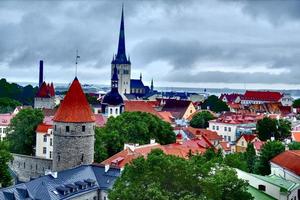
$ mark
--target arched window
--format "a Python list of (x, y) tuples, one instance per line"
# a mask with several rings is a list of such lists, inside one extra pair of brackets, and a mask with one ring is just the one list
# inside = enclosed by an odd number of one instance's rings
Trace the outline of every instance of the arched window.
[(110, 113), (111, 115), (113, 111), (111, 107), (110, 109)]

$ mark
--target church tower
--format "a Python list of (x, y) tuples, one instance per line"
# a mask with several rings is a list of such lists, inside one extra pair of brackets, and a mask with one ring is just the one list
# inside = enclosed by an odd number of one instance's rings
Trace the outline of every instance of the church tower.
[(118, 76), (119, 79), (118, 90), (120, 94), (128, 94), (130, 93), (130, 89), (131, 69), (131, 63), (129, 58), (127, 59), (126, 53), (125, 42), (125, 38), (124, 19), (124, 10), (122, 6), (121, 22), (120, 27), (118, 50), (117, 54), (113, 57), (113, 59), (111, 63), (111, 78), (113, 75), (113, 71), (116, 64)]
[(93, 114), (83, 91), (77, 77), (76, 77), (72, 83), (64, 99), (58, 109), (53, 119), (54, 123), (53, 124), (54, 128), (53, 135), (53, 171), (60, 171), (78, 166), (82, 164), (92, 164), (94, 160), (94, 150), (95, 118)]
[(113, 75), (111, 79), (111, 91), (106, 94), (103, 99), (101, 105), (102, 105), (101, 108), (103, 114), (107, 117), (111, 117), (111, 116), (115, 117), (119, 115), (124, 112), (124, 104), (122, 96), (119, 94), (118, 89), (118, 83), (119, 81), (117, 71), (117, 66), (116, 64), (113, 71)]

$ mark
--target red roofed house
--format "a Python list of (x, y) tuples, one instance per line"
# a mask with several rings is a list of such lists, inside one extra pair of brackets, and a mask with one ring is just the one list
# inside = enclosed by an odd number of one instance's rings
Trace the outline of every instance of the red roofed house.
[(43, 123), (39, 124), (36, 130), (36, 156), (39, 157), (48, 159), (52, 159), (53, 157), (53, 129), (51, 124), (50, 124)]
[(163, 99), (161, 98), (156, 100), (160, 101), (159, 102), (159, 106), (161, 111), (165, 111), (170, 112), (175, 119), (182, 119), (187, 120), (192, 114), (196, 112), (196, 109), (192, 102), (192, 101), (187, 100), (169, 99)]
[(186, 132), (187, 131), (192, 134), (195, 138), (202, 139), (200, 138), (204, 137), (210, 141), (214, 146), (217, 146), (223, 139), (221, 135), (220, 137), (217, 133), (217, 132), (205, 129), (195, 128), (189, 126), (189, 127), (186, 128)]
[(279, 92), (265, 91), (246, 91), (241, 101), (242, 104), (245, 105), (257, 104), (272, 103), (276, 103), (280, 102), (282, 105), (283, 106), (291, 106), (293, 102), (293, 98), (288, 94), (283, 94)]
[(179, 133), (177, 136), (176, 143), (165, 145), (161, 145), (152, 141), (148, 144), (139, 146), (140, 145), (124, 145), (124, 150), (114, 155), (101, 163), (101, 164), (110, 165), (117, 167), (122, 168), (133, 160), (141, 156), (146, 158), (149, 153), (154, 149), (161, 149), (165, 154), (169, 155), (173, 155), (184, 158), (188, 159), (190, 153), (195, 154), (199, 153), (200, 154), (204, 153), (207, 149), (213, 147), (213, 146), (206, 138), (188, 140), (184, 141), (182, 135)]
[(246, 152), (246, 150), (248, 146), (248, 144), (253, 143), (257, 141), (261, 141), (260, 140), (257, 136), (258, 135), (252, 134), (245, 134), (241, 135), (237, 140), (236, 143), (236, 152)]
[(220, 99), (225, 102), (228, 103), (238, 103), (236, 104), (240, 103), (243, 96), (242, 94), (234, 93), (230, 94), (224, 93), (225, 94), (221, 94), (221, 95), (219, 99)]
[(273, 158), (270, 162), (271, 168), (271, 173), (284, 178), (288, 180), (300, 183), (300, 150), (290, 150), (282, 153)]
[(222, 153), (224, 156), (233, 152), (232, 147), (229, 142), (223, 141), (221, 142), (217, 145), (217, 149), (220, 149)]
[(46, 82), (43, 82), (41, 86), (40, 86), (36, 95), (34, 99), (34, 108), (42, 108), (53, 109), (55, 106), (55, 92), (54, 88), (53, 83), (49, 84), (46, 84)]

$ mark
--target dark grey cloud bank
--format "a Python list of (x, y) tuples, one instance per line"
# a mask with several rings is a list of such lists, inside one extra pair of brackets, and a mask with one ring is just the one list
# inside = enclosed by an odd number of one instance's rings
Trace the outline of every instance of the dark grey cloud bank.
[(146, 80), (155, 79), (158, 84), (171, 85), (175, 82), (182, 84), (221, 83), (228, 84), (232, 83), (285, 84), (300, 84), (300, 13), (300, 1), (285, 0), (239, 1), (211, 0), (204, 1), (192, 0), (185, 1), (175, 0), (163, 0), (87, 1), (83, 0), (73, 1), (25, 1), (0, 1), (0, 75), (14, 81), (35, 81), (37, 77), (37, 64), (39, 59), (44, 59), (46, 66), (46, 80), (57, 82), (69, 82), (74, 75), (74, 65), (75, 51), (79, 48), (81, 58), (79, 68), (79, 77), (82, 81), (100, 84), (109, 82), (110, 61), (117, 48), (121, 4), (125, 3), (125, 20), (127, 53), (130, 54), (134, 76), (143, 71)]

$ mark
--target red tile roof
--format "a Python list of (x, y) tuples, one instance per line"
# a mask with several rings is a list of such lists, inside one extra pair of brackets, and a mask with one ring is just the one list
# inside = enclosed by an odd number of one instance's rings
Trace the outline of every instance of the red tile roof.
[(231, 148), (229, 143), (225, 141), (221, 141), (223, 142), (220, 142), (220, 145), (224, 151), (231, 151)]
[(107, 118), (101, 114), (95, 114), (95, 123), (97, 127), (102, 127), (106, 124), (107, 120)]
[(218, 118), (219, 119), (211, 120), (213, 122), (229, 124), (242, 124), (255, 123), (259, 118), (260, 120), (261, 116), (249, 114), (235, 113), (230, 113), (222, 115)]
[(201, 154), (203, 153), (209, 148), (214, 146), (208, 141), (204, 139), (194, 139), (185, 141), (181, 144), (176, 143), (165, 145), (155, 144), (151, 144), (135, 147), (134, 151), (133, 149), (128, 148), (114, 155), (101, 163), (102, 164), (107, 164), (122, 168), (123, 167), (128, 163), (129, 163), (134, 159), (138, 157), (142, 156), (146, 158), (149, 153), (150, 153), (152, 149), (161, 149), (165, 154), (169, 155), (173, 155), (184, 158), (188, 159), (188, 157), (189, 153), (196, 154), (198, 153)]
[(227, 94), (221, 94), (220, 98), (219, 99), (223, 100), (224, 96), (226, 98), (229, 103), (230, 103), (234, 102), (237, 98), (238, 97), (242, 98), (243, 95), (241, 94), (235, 93), (229, 94), (225, 93)]
[(42, 123), (38, 125), (36, 131), (38, 133), (48, 133), (48, 129), (51, 129), (52, 127), (52, 125), (44, 124), (46, 123)]
[(159, 111), (158, 113), (163, 120), (170, 123), (173, 123), (174, 119), (174, 117), (173, 117), (171, 112), (163, 111)]
[(295, 131), (292, 131), (292, 137), (294, 141), (299, 142), (300, 142), (300, 132), (298, 131), (299, 132)]
[(217, 132), (205, 129), (195, 128), (189, 126), (186, 130), (192, 134), (196, 137), (203, 136), (201, 137), (206, 137), (209, 141), (220, 140), (220, 142), (223, 138), (217, 134)]
[(64, 122), (93, 122), (95, 121), (95, 117), (91, 110), (91, 109), (85, 95), (77, 78), (77, 76), (72, 83), (67, 93), (57, 111), (54, 117), (53, 121)]
[(246, 100), (250, 100), (267, 101), (272, 101), (276, 102), (280, 100), (282, 98), (282, 94), (279, 92), (263, 91), (246, 91), (244, 97), (242, 98)]
[(157, 103), (156, 101), (139, 101), (141, 100), (135, 101), (136, 100), (132, 101), (125, 101), (125, 111), (128, 112), (135, 112), (137, 111), (150, 113), (152, 114), (160, 117), (160, 116), (156, 110), (155, 111), (155, 107)]
[(262, 147), (265, 143), (266, 142), (260, 141), (257, 141), (253, 142), (253, 144), (254, 148), (258, 151), (260, 151)]
[(288, 150), (290, 151), (286, 151), (278, 155), (271, 160), (271, 162), (276, 164), (294, 173), (299, 176), (300, 176), (300, 150)]
[(43, 82), (36, 95), (36, 97), (45, 98), (47, 98), (55, 96), (55, 92), (54, 87), (52, 82), (50, 86), (50, 84), (46, 84), (46, 82)]
[(241, 135), (239, 139), (237, 141), (243, 137), (247, 142), (252, 142), (256, 137), (257, 139), (257, 135), (255, 134), (244, 134), (242, 135)]

